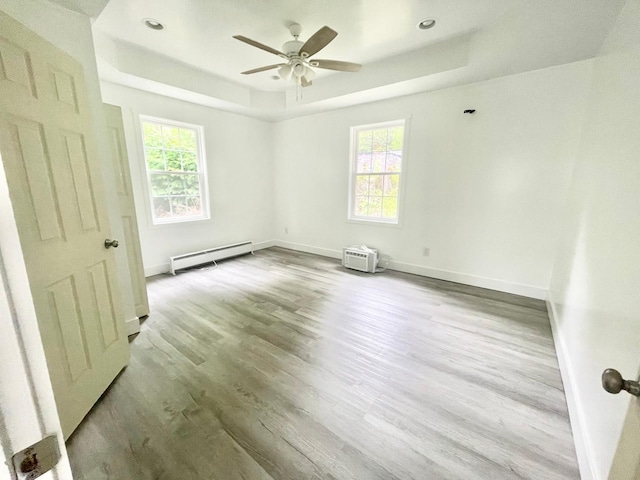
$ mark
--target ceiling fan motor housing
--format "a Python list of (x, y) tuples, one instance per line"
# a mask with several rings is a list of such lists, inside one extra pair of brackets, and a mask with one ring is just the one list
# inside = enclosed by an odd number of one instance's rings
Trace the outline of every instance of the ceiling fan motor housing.
[(303, 42), (296, 40), (292, 40), (283, 44), (282, 49), (283, 53), (284, 53), (289, 56), (293, 54), (297, 55), (301, 48), (304, 44)]

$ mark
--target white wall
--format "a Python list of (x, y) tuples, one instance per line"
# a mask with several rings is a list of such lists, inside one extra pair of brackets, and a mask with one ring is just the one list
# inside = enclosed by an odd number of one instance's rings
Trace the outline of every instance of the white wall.
[[(108, 83), (102, 83), (103, 101), (122, 107), (141, 241), (145, 271), (149, 275), (168, 271), (169, 256), (251, 239), (255, 243), (267, 242), (273, 239), (273, 200), (272, 125), (266, 122)], [(146, 178), (139, 123), (140, 114), (200, 125), (204, 126), (210, 199), (211, 220), (153, 226), (146, 191)]]
[[(584, 480), (607, 478), (631, 397), (625, 393), (616, 396), (605, 393), (600, 384), (600, 375), (606, 367), (616, 368), (627, 378), (637, 378), (640, 362), (640, 203), (640, 57), (640, 2), (635, 0), (635, 28), (627, 29), (632, 17), (621, 17), (628, 32), (638, 39), (634, 48), (595, 60), (593, 83), (567, 211), (563, 224), (562, 240), (552, 278), (549, 302), (553, 309), (554, 332)], [(627, 45), (621, 38), (624, 32), (617, 31), (609, 44)]]
[[(460, 87), (369, 104), (281, 122), (275, 127), (276, 237), (290, 246), (335, 256), (344, 245), (368, 244), (391, 256), (395, 267), (408, 271), (543, 298), (549, 283), (561, 215), (569, 184), (588, 92), (591, 64), (586, 61)], [(400, 228), (347, 223), (349, 127), (400, 118), (408, 118), (409, 138), (405, 153), (407, 181)], [(478, 109), (472, 117), (461, 112), (468, 108)], [(432, 249), (429, 257), (422, 256), (423, 246)]]

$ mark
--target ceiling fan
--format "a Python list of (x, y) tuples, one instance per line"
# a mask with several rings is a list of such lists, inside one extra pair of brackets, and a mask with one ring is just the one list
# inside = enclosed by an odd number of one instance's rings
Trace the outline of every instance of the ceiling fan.
[(245, 71), (240, 73), (247, 75), (278, 68), (278, 75), (284, 80), (292, 79), (299, 85), (305, 87), (311, 85), (316, 74), (311, 67), (347, 72), (358, 72), (362, 66), (355, 63), (332, 60), (309, 59), (324, 48), (337, 36), (337, 32), (326, 26), (321, 28), (304, 43), (298, 39), (301, 32), (301, 26), (297, 24), (289, 25), (289, 30), (294, 39), (284, 43), (281, 51), (275, 49), (241, 35), (235, 35), (233, 38), (281, 57), (286, 60), (286, 63), (280, 63)]

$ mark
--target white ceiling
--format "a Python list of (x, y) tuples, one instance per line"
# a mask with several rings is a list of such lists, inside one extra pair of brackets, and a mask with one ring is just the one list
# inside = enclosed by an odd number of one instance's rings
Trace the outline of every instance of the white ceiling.
[[(271, 120), (290, 117), (316, 111), (422, 91), (580, 60), (596, 54), (625, 2), (621, 0), (368, 0), (154, 0), (111, 0), (93, 24), (100, 75), (104, 80)], [(280, 80), (273, 80), (274, 70), (247, 76), (240, 71), (281, 62), (278, 57), (233, 39), (232, 35), (240, 34), (278, 49), (291, 38), (286, 27), (293, 22), (302, 25), (301, 41), (326, 24), (338, 32), (338, 37), (315, 57), (362, 63), (364, 68), (358, 73), (340, 73), (318, 70), (313, 86), (303, 89), (303, 99), (298, 98), (294, 88)], [(163, 31), (155, 31), (144, 26), (142, 19), (153, 17), (166, 25)], [(426, 18), (436, 18), (436, 28), (424, 31), (416, 29), (417, 22)]]
[[(292, 22), (302, 25), (301, 40), (305, 40), (325, 24), (338, 31), (338, 37), (315, 57), (348, 61), (365, 64), (482, 28), (512, 9), (524, 4), (526, 0), (361, 0), (268, 0), (195, 0), (185, 1), (165, 0), (111, 0), (95, 23), (94, 29), (112, 37), (169, 57), (224, 78), (261, 90), (282, 90), (286, 86), (283, 81), (275, 81), (270, 78), (276, 71), (269, 71), (251, 75), (240, 75), (241, 71), (282, 62), (278, 57), (235, 40), (231, 36), (241, 34), (279, 50), (284, 42), (292, 40), (287, 28)], [(155, 31), (144, 26), (141, 20), (148, 17), (155, 18), (164, 24), (165, 30)], [(437, 18), (437, 27), (425, 31), (416, 29), (417, 22), (426, 18)], [(319, 75), (336, 73), (317, 71)]]
[(94, 17), (100, 14), (109, 1), (110, 0), (51, 0), (54, 2), (68, 9), (82, 13), (90, 17)]

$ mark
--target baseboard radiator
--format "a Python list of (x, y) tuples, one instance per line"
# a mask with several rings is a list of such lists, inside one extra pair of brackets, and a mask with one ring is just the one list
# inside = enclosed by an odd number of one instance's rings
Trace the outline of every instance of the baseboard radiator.
[(253, 245), (251, 241), (243, 242), (212, 248), (195, 252), (188, 253), (170, 257), (170, 274), (175, 275), (177, 270), (179, 270), (220, 260), (250, 253), (253, 253)]

